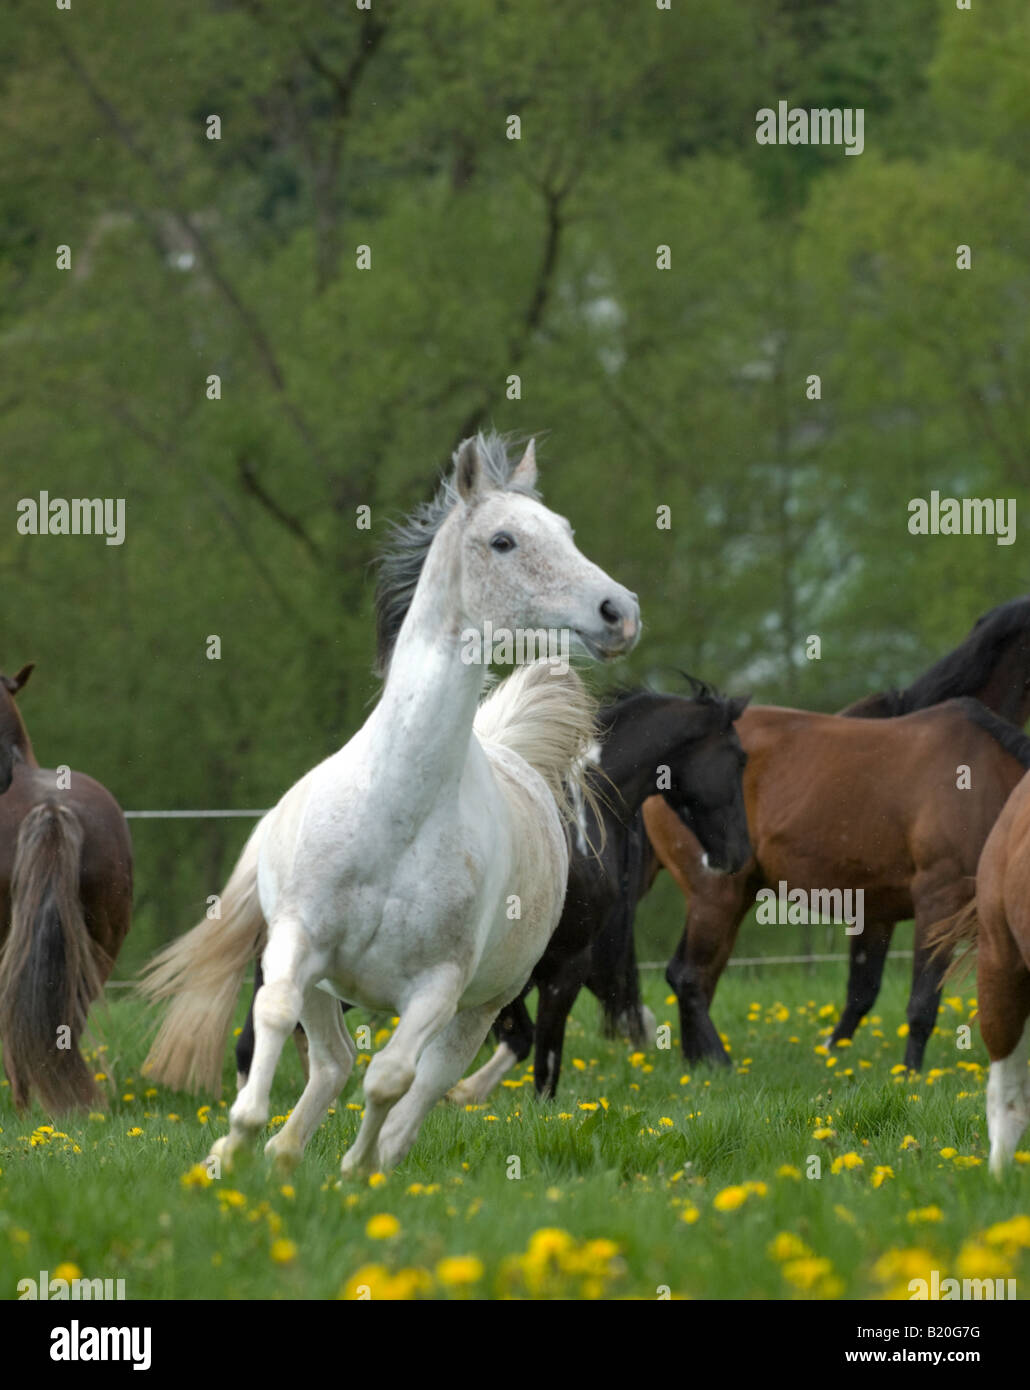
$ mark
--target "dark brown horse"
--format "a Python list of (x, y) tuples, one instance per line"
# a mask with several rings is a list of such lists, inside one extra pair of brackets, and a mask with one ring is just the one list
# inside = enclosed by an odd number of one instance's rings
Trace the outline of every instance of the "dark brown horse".
[(14, 699), (33, 669), (29, 664), (12, 677), (0, 676), (0, 1046), (16, 1107), (26, 1106), (34, 1089), (44, 1107), (54, 1113), (97, 1104), (94, 1079), (78, 1048), (91, 1003), (99, 995), (131, 923), (132, 855), (127, 825), (118, 805), (104, 787), (80, 772), (40, 769)]
[(1030, 1015), (1030, 775), (1015, 788), (985, 843), (976, 874), (976, 898), (936, 935), (947, 953), (962, 940), (975, 941), (977, 947), (978, 1021), (991, 1061), (987, 1090), (987, 1111), (991, 1172), (999, 1177), (1015, 1152), (1030, 1118), (1030, 1075), (1027, 1064), (1030, 1048), (1027, 1020)]
[(851, 717), (876, 718), (895, 717), (931, 707), (953, 697), (973, 696), (1004, 719), (1022, 728), (1030, 714), (1030, 597), (1024, 596), (999, 605), (978, 619), (964, 641), (905, 688), (868, 695), (840, 712)]
[[(708, 1013), (716, 984), (733, 948), (739, 926), (761, 888), (817, 893), (863, 891), (864, 929), (853, 939), (866, 949), (883, 950), (894, 922), (915, 917), (915, 950), (906, 1063), (917, 1070), (936, 1018), (945, 961), (931, 956), (929, 929), (970, 901), (979, 853), (1008, 796), (1030, 764), (1030, 739), (972, 699), (961, 699), (896, 719), (864, 720), (763, 706), (747, 708), (735, 725), (748, 758), (743, 785), (754, 859), (740, 874), (718, 876), (703, 872), (689, 832), (659, 799), (644, 803), (645, 825), (659, 859), (672, 872), (690, 900), (687, 928), (666, 975), (678, 998), (684, 1054), (693, 1059), (729, 1060)], [(861, 1014), (846, 1021), (856, 1027)]]

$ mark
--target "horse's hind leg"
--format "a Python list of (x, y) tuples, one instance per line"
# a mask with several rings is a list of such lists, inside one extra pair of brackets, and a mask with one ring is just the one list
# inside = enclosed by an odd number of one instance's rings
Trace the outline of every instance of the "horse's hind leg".
[(218, 1140), (211, 1154), (229, 1164), (238, 1149), (257, 1134), (267, 1121), (271, 1086), (284, 1042), (297, 1024), (308, 987), (324, 973), (324, 964), (312, 951), (300, 924), (292, 919), (282, 919), (269, 925), (269, 939), (263, 959), (265, 980), (254, 1001), (255, 1044), (253, 1061), (248, 1080), (231, 1108), (229, 1134)]
[(930, 940), (932, 927), (959, 912), (968, 902), (972, 894), (973, 880), (960, 877), (946, 882), (939, 888), (927, 895), (914, 888), (915, 909), (914, 948), (912, 985), (907, 1011), (909, 1030), (904, 1061), (909, 1070), (919, 1071), (922, 1066), (926, 1046), (934, 1028), (939, 1008), (942, 982), (949, 961)]
[(535, 1036), (534, 1069), (535, 1088), (538, 1094), (549, 1099), (555, 1096), (560, 1073), (566, 1025), (569, 1015), (590, 968), (590, 947), (577, 956), (562, 963), (561, 967), (547, 978), (540, 980)]
[(743, 875), (723, 876), (710, 883), (700, 880), (689, 907), (683, 935), (666, 972), (666, 979), (676, 994), (679, 1007), (682, 1049), (685, 1058), (692, 1062), (709, 1061), (728, 1066), (731, 1061), (709, 1014), (717, 983), (733, 949), (741, 922), (752, 900)]
[(312, 1134), (328, 1108), (339, 1094), (351, 1073), (356, 1055), (356, 1047), (346, 1027), (337, 1000), (316, 985), (308, 988), (300, 1018), (308, 1040), (310, 1064), (308, 1080), (300, 1099), (282, 1128), (266, 1145), (265, 1153), (274, 1158), (281, 1171), (288, 1173), (297, 1165)]
[[(391, 1039), (369, 1064), (364, 1081), (365, 1111), (357, 1138), (343, 1158), (340, 1171), (345, 1178), (364, 1171), (376, 1147), (380, 1130), (392, 1108), (407, 1092), (415, 1079), (417, 1062), (423, 1049), (454, 1017), (462, 987), (461, 972), (455, 967), (447, 967), (434, 973), (411, 998), (401, 1014), (400, 1021)], [(473, 1051), (451, 1081), (456, 1081), (475, 1052)], [(493, 1018), (492, 1014), (482, 1032), (484, 1038)]]
[(409, 1151), (427, 1114), (461, 1075), (471, 1062), (488, 1034), (497, 1010), (496, 1003), (488, 1007), (465, 1010), (455, 1015), (445, 1028), (428, 1043), (418, 1061), (414, 1082), (403, 1098), (393, 1107), (378, 1136), (377, 1165), (384, 1172), (396, 1167)]
[(987, 1112), (991, 1173), (999, 1177), (1015, 1152), (1021, 1136), (1030, 1120), (1030, 1077), (1026, 1063), (1030, 1052), (1030, 1029), (1026, 1028), (1030, 1009), (1030, 971), (1013, 938), (1001, 902), (990, 905), (981, 902), (977, 968), (979, 1022), (991, 1060), (987, 1089)]
[(831, 1037), (831, 1045), (852, 1038), (862, 1020), (874, 1005), (881, 986), (885, 962), (895, 924), (887, 922), (866, 922), (862, 933), (850, 937), (850, 958), (846, 1001), (844, 1009)]
[[(260, 958), (255, 962), (255, 974), (254, 987), (250, 1006), (235, 1049), (237, 1068), (237, 1091), (241, 1091), (247, 1082), (252, 1063), (254, 1048), (254, 1000), (263, 983), (263, 976)], [(299, 1023), (294, 1032), (294, 1038), (305, 1075), (309, 1075), (308, 1044), (303, 1027)]]
[(447, 1094), (447, 1099), (456, 1104), (482, 1103), (508, 1071), (528, 1056), (533, 1046), (533, 1022), (526, 1007), (525, 997), (532, 985), (527, 985), (522, 994), (503, 1009), (492, 1026), (499, 1041), (494, 1055), (472, 1075), (458, 1082)]

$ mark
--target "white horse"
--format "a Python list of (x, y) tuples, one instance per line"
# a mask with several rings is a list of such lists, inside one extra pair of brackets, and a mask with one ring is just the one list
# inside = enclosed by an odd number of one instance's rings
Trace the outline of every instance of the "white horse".
[(210, 1078), (220, 1061), (235, 994), (267, 920), (263, 986), (255, 997), (255, 1051), (249, 1075), (230, 1112), (230, 1132), (213, 1147), (225, 1163), (267, 1123), (271, 1082), (284, 1042), (300, 1020), (309, 1040), (309, 1081), (289, 1119), (265, 1147), (283, 1171), (290, 1171), (352, 1069), (356, 1053), (336, 999), (399, 1013), (399, 1026), (364, 1075), (365, 1112), (357, 1139), (342, 1161), (343, 1175), (393, 1168), (409, 1150), (427, 1113), (468, 1068), (499, 1010), (520, 992), (560, 918), (569, 856), (562, 820), (565, 782), (593, 736), (593, 706), (574, 670), (542, 661), (521, 669), (479, 706), (488, 666), (468, 661), (470, 631), (568, 630), (593, 657), (610, 658), (632, 648), (640, 631), (637, 599), (577, 552), (568, 523), (539, 503), (533, 444), (513, 470), (499, 439), (478, 437), (456, 451), (454, 480), (399, 533), (378, 600), (380, 646), (390, 663), (381, 699), (357, 735), (288, 791), (253, 834), (230, 881), (223, 920), (203, 923), (154, 961), (145, 990), (153, 997), (176, 995), (146, 1068), (171, 1083)]

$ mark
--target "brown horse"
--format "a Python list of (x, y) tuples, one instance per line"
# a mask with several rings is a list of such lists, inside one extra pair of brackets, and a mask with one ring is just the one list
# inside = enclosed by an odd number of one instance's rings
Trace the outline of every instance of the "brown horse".
[[(863, 890), (865, 924), (854, 940), (884, 954), (894, 922), (914, 917), (916, 935), (906, 1063), (917, 1070), (935, 1022), (945, 962), (934, 958), (927, 938), (931, 926), (959, 911), (971, 897), (979, 852), (1008, 795), (1030, 765), (1030, 739), (973, 699), (961, 699), (895, 719), (865, 720), (761, 706), (747, 708), (735, 725), (748, 758), (743, 784), (754, 859), (738, 874), (719, 876), (704, 872), (691, 834), (657, 797), (644, 804), (645, 824), (658, 858), (671, 871), (690, 902), (687, 927), (666, 975), (678, 998), (684, 1055), (692, 1059), (729, 1060), (708, 1014), (716, 983), (731, 953), (740, 924), (761, 888), (803, 890), (806, 894)], [(855, 1027), (871, 1001), (846, 1024)]]
[(987, 1111), (991, 1171), (998, 1177), (1011, 1159), (1030, 1118), (1030, 1077), (1027, 1066), (1030, 1038), (1025, 1024), (1030, 1013), (1030, 779), (1027, 775), (1013, 791), (985, 843), (976, 874), (976, 897), (935, 935), (947, 955), (958, 942), (975, 940), (977, 946), (978, 1014), (981, 1032), (991, 1060), (987, 1091)]
[(40, 769), (13, 696), (24, 686), (33, 668), (28, 664), (13, 677), (0, 675), (0, 1043), (16, 1107), (25, 1107), (34, 1088), (45, 1108), (54, 1113), (97, 1104), (93, 1077), (78, 1048), (90, 1004), (99, 995), (131, 923), (132, 859), (129, 833), (121, 809), (103, 786), (81, 773)]

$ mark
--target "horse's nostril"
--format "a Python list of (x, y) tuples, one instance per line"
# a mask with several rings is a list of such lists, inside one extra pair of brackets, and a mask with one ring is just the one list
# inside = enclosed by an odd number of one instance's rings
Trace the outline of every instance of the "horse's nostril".
[(600, 606), (600, 613), (605, 622), (610, 626), (616, 626), (622, 621), (619, 613), (614, 604), (608, 600), (604, 600)]

